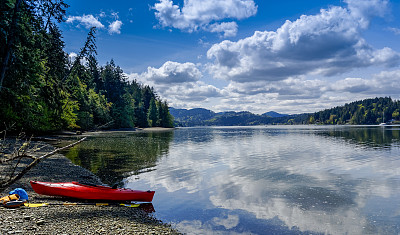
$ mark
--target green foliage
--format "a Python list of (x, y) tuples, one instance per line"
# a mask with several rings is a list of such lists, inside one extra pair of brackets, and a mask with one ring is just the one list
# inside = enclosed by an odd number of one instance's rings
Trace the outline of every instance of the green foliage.
[(392, 118), (396, 120), (399, 120), (399, 109), (396, 109), (392, 114)]
[(64, 20), (67, 5), (61, 0), (15, 1), (5, 0), (0, 6), (0, 66), (1, 71), (0, 88), (0, 123), (15, 124), (16, 129), (35, 132), (43, 132), (66, 129), (96, 129), (102, 127), (117, 128), (148, 127), (147, 119), (151, 102), (151, 126), (171, 127), (172, 123), (167, 104), (161, 102), (151, 87), (139, 84), (135, 81), (128, 82), (121, 68), (112, 60), (103, 67), (98, 67), (96, 47), (95, 28), (90, 29), (87, 38), (76, 59), (72, 62), (68, 61), (68, 56), (65, 52), (61, 32), (55, 23)]
[(309, 124), (348, 124), (359, 125), (363, 124), (372, 125), (378, 124), (384, 122), (388, 122), (392, 120), (399, 120), (400, 101), (393, 101), (390, 97), (381, 98), (367, 99), (350, 103), (345, 105), (321, 111), (310, 115), (309, 120)]
[(163, 127), (173, 127), (174, 125), (174, 120), (173, 116), (169, 113), (169, 109), (168, 105), (166, 101), (159, 101), (157, 102), (158, 118), (157, 125)]
[(77, 101), (72, 100), (69, 98), (70, 94), (66, 94), (66, 99), (65, 97), (62, 101), (62, 105), (63, 105), (61, 116), (60, 118), (63, 125), (62, 126), (67, 129), (75, 129), (79, 127), (76, 123), (77, 119), (77, 113), (79, 109), (79, 105)]
[(157, 107), (154, 98), (152, 98), (150, 102), (149, 107), (147, 114), (148, 125), (151, 127), (153, 127), (157, 126), (158, 115), (157, 114)]

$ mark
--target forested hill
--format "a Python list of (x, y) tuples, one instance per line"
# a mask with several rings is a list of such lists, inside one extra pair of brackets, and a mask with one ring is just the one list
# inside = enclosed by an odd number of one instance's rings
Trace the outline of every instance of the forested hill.
[(170, 112), (175, 118), (175, 125), (180, 126), (230, 126), (239, 125), (246, 126), (250, 125), (293, 124), (352, 124), (356, 125), (367, 124), (378, 124), (385, 122), (400, 123), (400, 118), (399, 114), (400, 106), (400, 101), (394, 101), (390, 98), (375, 98), (373, 99), (367, 99), (350, 103), (344, 105), (310, 114), (285, 115), (274, 112), (269, 112), (259, 115), (248, 112), (224, 112), (218, 113), (205, 109), (198, 108), (189, 110), (183, 109), (178, 109), (170, 108)]
[(99, 66), (96, 58), (95, 27), (90, 30), (86, 42), (82, 42), (82, 48), (74, 60), (70, 60), (64, 49), (64, 43), (61, 32), (58, 27), (58, 23), (64, 21), (67, 5), (63, 0), (36, 1), (6, 0), (0, 4), (0, 103), (0, 123), (7, 127), (1, 127), (0, 131), (13, 126), (16, 131), (40, 132), (67, 129), (123, 128), (156, 126), (170, 127), (174, 124), (166, 101), (162, 101), (151, 87), (133, 81), (129, 82), (120, 67), (115, 64), (113, 60), (103, 66)]
[(302, 124), (306, 124), (309, 116), (308, 114), (294, 115), (287, 115), (281, 114), (274, 112), (269, 112), (272, 116), (268, 115), (268, 113), (261, 115), (254, 114), (250, 112), (224, 112), (216, 113), (212, 111), (205, 109), (199, 108), (187, 110), (188, 109), (176, 109), (171, 107), (170, 112), (174, 117), (176, 127), (177, 126), (241, 126), (258, 125), (281, 124), (294, 124), (298, 123)]
[(356, 125), (365, 124), (379, 124), (383, 122), (393, 122), (397, 123), (400, 119), (399, 113), (400, 109), (400, 101), (395, 101), (388, 97), (383, 98), (367, 99), (350, 103), (343, 106), (339, 106), (334, 108), (324, 110), (310, 115), (308, 123), (313, 124), (352, 124)]

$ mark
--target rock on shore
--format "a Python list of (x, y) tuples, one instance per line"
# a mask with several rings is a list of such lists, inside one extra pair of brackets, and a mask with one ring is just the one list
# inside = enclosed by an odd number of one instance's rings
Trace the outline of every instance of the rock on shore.
[[(119, 206), (96, 206), (94, 205), (74, 206), (49, 205), (35, 208), (22, 207), (15, 209), (8, 209), (0, 206), (1, 223), (0, 221), (0, 234), (179, 234), (179, 232), (171, 228), (171, 226), (163, 223), (139, 208), (131, 208)], [(29, 172), (19, 181), (4, 191), (1, 196), (5, 196), (11, 190), (18, 187), (23, 188), (28, 192), (31, 203), (36, 203), (49, 202), (54, 204), (66, 202), (66, 199), (43, 196), (35, 193), (29, 184), (29, 180), (60, 182), (77, 181), (86, 183), (101, 184), (100, 180), (89, 171), (81, 167), (74, 165), (71, 161), (61, 154), (57, 154), (44, 160)], [(36, 154), (40, 155), (53, 149), (49, 144)]]

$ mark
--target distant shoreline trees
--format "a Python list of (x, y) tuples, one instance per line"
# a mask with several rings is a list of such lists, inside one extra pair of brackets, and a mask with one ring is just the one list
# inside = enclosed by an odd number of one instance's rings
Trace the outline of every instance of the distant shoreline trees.
[(356, 101), (351, 103), (318, 112), (311, 114), (308, 120), (308, 124), (324, 124), (341, 125), (345, 124), (360, 125), (374, 125), (393, 120), (395, 122), (400, 121), (400, 115), (399, 117), (400, 107), (400, 101), (393, 100), (389, 97), (382, 98), (365, 99), (360, 101)]
[[(173, 117), (169, 114), (167, 102), (160, 99), (152, 87), (140, 84), (136, 81), (128, 81), (121, 68), (112, 60), (104, 66), (99, 66), (96, 57), (95, 28), (91, 29), (84, 45), (75, 59), (71, 61), (64, 50), (65, 44), (57, 24), (64, 21), (67, 5), (61, 0), (39, 0), (35, 1), (17, 0), (6, 0), (1, 3), (0, 28), (0, 69), (1, 73), (0, 88), (0, 123), (8, 125), (15, 124), (16, 130), (22, 130), (32, 132), (44, 132), (67, 129), (77, 129), (88, 130), (102, 128), (124, 128), (158, 126), (163, 127), (173, 127)], [(153, 107), (149, 111), (150, 105), (154, 101)]]
[(259, 115), (248, 112), (227, 112), (215, 113), (209, 110), (200, 108), (188, 110), (171, 108), (171, 113), (175, 116), (175, 126), (238, 126), (267, 125), (300, 125), (309, 124), (332, 125), (343, 125), (347, 124), (358, 125), (375, 125), (386, 122), (400, 123), (400, 101), (393, 100), (389, 97), (383, 98), (376, 98), (357, 101), (351, 103), (317, 112), (291, 115), (283, 115), (275, 117), (268, 116), (267, 114)]

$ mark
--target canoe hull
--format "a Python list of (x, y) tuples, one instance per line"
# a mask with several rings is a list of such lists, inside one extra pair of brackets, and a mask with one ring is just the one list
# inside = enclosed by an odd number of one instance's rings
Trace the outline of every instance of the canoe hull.
[(120, 188), (114, 189), (110, 187), (105, 186), (93, 185), (89, 185), (81, 184), (77, 182), (67, 182), (57, 183), (34, 181), (29, 181), (34, 191), (39, 194), (51, 196), (57, 196), (93, 200), (121, 201), (136, 201), (151, 202), (154, 196), (155, 192), (153, 191), (143, 191)]

